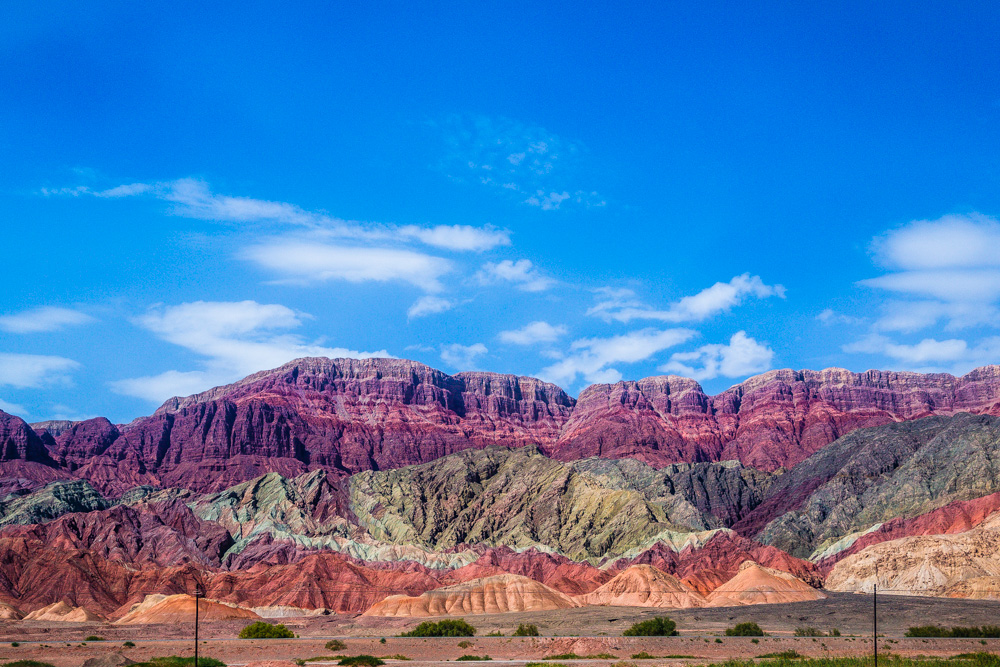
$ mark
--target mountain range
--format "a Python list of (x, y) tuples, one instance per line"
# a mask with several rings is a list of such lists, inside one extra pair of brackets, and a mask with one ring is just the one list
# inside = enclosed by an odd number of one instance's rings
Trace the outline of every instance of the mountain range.
[[(825, 583), (839, 591), (872, 585), (869, 562), (891, 542), (909, 540), (911, 557), (879, 568), (879, 586), (911, 593), (990, 597), (1000, 591), (993, 565), (943, 572), (938, 551), (967, 549), (969, 559), (997, 534), (993, 527), (1000, 507), (1000, 366), (986, 366), (963, 376), (876, 371), (770, 371), (710, 397), (693, 380), (669, 376), (587, 387), (576, 400), (558, 387), (533, 378), (478, 372), (449, 375), (410, 360), (306, 358), (193, 396), (170, 399), (151, 415), (120, 425), (105, 419), (31, 424), (0, 411), (0, 600), (21, 615), (54, 605), (113, 618), (136, 618), (166, 595), (190, 593), (201, 584), (212, 599), (267, 615), (313, 611), (426, 615), (432, 610), (464, 610), (487, 591), (497, 610), (529, 597), (554, 608), (587, 604), (740, 604), (811, 599)], [(948, 584), (923, 585), (912, 570), (935, 566)], [(763, 594), (786, 586), (788, 599)]]

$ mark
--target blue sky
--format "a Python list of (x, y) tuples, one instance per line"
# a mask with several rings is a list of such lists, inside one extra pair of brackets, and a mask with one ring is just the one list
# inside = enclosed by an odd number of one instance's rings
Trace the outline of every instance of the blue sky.
[(191, 393), (303, 355), (389, 355), (415, 359), (449, 372), (476, 369), (542, 376), (577, 394), (587, 384), (671, 373), (696, 377), (712, 393), (768, 368), (873, 368), (959, 372), (1000, 360), (1000, 47), (1000, 13), (989, 3), (841, 3), (835, 12), (794, 3), (637, 3), (613, 8), (565, 3), (438, 4), (432, 9), (394, 2), (360, 9), (321, 3), (55, 3), (14, 3), (0, 19), (0, 213), (5, 242), (0, 299), (0, 408), (34, 420), (104, 415), (121, 422), (149, 412), (170, 395)]

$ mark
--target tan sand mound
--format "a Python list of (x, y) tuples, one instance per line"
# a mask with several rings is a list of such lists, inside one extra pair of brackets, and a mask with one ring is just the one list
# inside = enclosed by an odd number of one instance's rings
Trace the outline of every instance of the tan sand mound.
[(25, 616), (25, 620), (48, 621), (75, 622), (98, 622), (104, 620), (101, 616), (95, 614), (81, 607), (73, 607), (62, 601), (60, 601), (34, 611)]
[(803, 581), (788, 573), (761, 566), (751, 560), (742, 564), (737, 575), (710, 593), (707, 597), (710, 607), (799, 602), (825, 599), (827, 596)]
[(470, 581), (429, 591), (415, 597), (400, 595), (389, 596), (364, 612), (364, 616), (388, 616), (411, 617), (442, 616), (552, 610), (579, 606), (572, 598), (537, 581), (520, 575), (503, 574)]
[(18, 620), (23, 618), (23, 616), (17, 609), (10, 605), (5, 603), (0, 603), (0, 619), (7, 620)]
[(692, 588), (675, 577), (649, 565), (633, 565), (626, 569), (591, 593), (574, 597), (578, 602), (588, 605), (664, 607), (675, 608), (689, 608), (706, 606), (707, 600)]
[[(157, 594), (147, 596), (142, 602), (134, 605), (128, 613), (118, 620), (115, 624), (140, 624), (193, 622), (195, 614), (195, 598), (187, 594), (178, 594), (167, 596)], [(198, 607), (200, 621), (210, 621), (244, 619), (259, 620), (261, 617), (252, 611), (228, 604), (202, 598)]]
[(871, 592), (876, 579), (881, 592), (911, 595), (966, 597), (962, 593), (985, 596), (992, 585), (990, 579), (1000, 578), (1000, 512), (995, 512), (979, 525), (963, 533), (912, 536), (875, 544), (845, 558), (836, 564), (828, 576), (825, 585), (829, 590)]

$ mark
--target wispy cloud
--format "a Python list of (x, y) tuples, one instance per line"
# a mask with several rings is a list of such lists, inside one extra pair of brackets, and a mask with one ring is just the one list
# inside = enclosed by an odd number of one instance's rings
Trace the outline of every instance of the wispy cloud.
[(424, 295), (418, 299), (407, 311), (408, 318), (414, 319), (434, 314), (445, 312), (452, 309), (454, 305), (452, 301), (441, 297), (430, 295)]
[(0, 353), (0, 385), (4, 385), (22, 388), (38, 388), (55, 384), (68, 384), (71, 380), (71, 372), (79, 368), (80, 364), (74, 360), (58, 356), (10, 353)]
[(544, 321), (534, 321), (519, 329), (502, 331), (498, 337), (502, 342), (524, 346), (542, 343), (553, 343), (567, 333), (566, 327), (562, 325), (552, 325)]
[(229, 223), (264, 223), (304, 228), (329, 237), (369, 242), (418, 242), (425, 245), (455, 251), (470, 251), (479, 252), (510, 244), (510, 232), (487, 225), (482, 227), (467, 225), (443, 225), (431, 226), (379, 224), (341, 219), (321, 211), (308, 211), (293, 203), (221, 194), (213, 191), (208, 183), (200, 179), (183, 178), (175, 180), (150, 183), (131, 183), (103, 190), (93, 189), (87, 186), (40, 190), (46, 196), (71, 196), (90, 195), (103, 198), (121, 198), (135, 196), (150, 196), (170, 204), (169, 213), (180, 216)]
[(431, 123), (441, 131), (450, 149), (441, 167), (454, 178), (487, 186), (529, 205), (545, 210), (555, 210), (568, 203), (589, 207), (605, 206), (605, 200), (592, 188), (582, 187), (586, 172), (585, 163), (586, 150), (581, 143), (566, 140), (541, 127), (524, 124), (510, 119), (481, 116), (453, 116), (440, 123)]
[(120, 380), (111, 384), (116, 392), (158, 402), (174, 396), (187, 395), (236, 380), (253, 372), (279, 366), (295, 358), (313, 356), (362, 358), (391, 356), (384, 350), (369, 352), (327, 347), (317, 342), (307, 342), (298, 336), (281, 332), (301, 326), (301, 317), (286, 306), (275, 304), (261, 304), (254, 301), (230, 302), (196, 302), (155, 308), (135, 320), (138, 325), (152, 332), (161, 339), (189, 350), (205, 358), (202, 369), (190, 371), (171, 370), (158, 375)]
[(989, 337), (972, 344), (962, 339), (945, 339), (925, 338), (914, 344), (899, 343), (882, 334), (872, 333), (852, 343), (843, 346), (844, 352), (874, 354), (886, 356), (912, 370), (922, 371), (945, 370), (958, 374), (964, 373), (974, 367), (997, 362), (1000, 358), (1000, 337)]
[(450, 367), (461, 371), (468, 370), (473, 370), (477, 369), (477, 358), (488, 353), (487, 347), (481, 343), (477, 343), (470, 345), (463, 345), (456, 343), (441, 346), (440, 358)]
[(27, 410), (23, 405), (8, 402), (0, 399), (0, 410), (1, 410), (7, 413), (19, 416), (23, 418), (30, 416)]
[(483, 264), (475, 277), (478, 282), (483, 285), (510, 284), (523, 291), (534, 292), (544, 291), (554, 286), (556, 281), (544, 275), (527, 259), (516, 260), (506, 260), (496, 263), (490, 262)]
[(429, 292), (438, 292), (443, 288), (439, 278), (453, 269), (451, 262), (445, 259), (407, 249), (338, 245), (287, 238), (278, 238), (270, 241), (249, 246), (242, 253), (242, 257), (276, 273), (282, 281), (303, 284), (337, 279), (353, 282), (375, 281), (380, 282), (396, 281), (409, 283)]
[(745, 331), (737, 331), (730, 339), (729, 344), (711, 344), (702, 346), (691, 352), (672, 353), (670, 360), (658, 369), (664, 372), (674, 373), (698, 380), (713, 379), (720, 376), (730, 378), (744, 377), (770, 369), (774, 353), (767, 345), (759, 343), (747, 335)]
[(59, 307), (46, 306), (35, 308), (9, 315), (0, 316), (0, 329), (7, 332), (21, 334), (56, 331), (67, 327), (81, 325), (95, 321), (93, 317), (76, 310)]
[(702, 321), (710, 317), (730, 310), (751, 297), (762, 299), (774, 296), (785, 298), (785, 288), (780, 285), (766, 285), (760, 277), (745, 273), (734, 277), (728, 283), (718, 282), (694, 295), (684, 297), (664, 309), (658, 309), (641, 302), (632, 290), (626, 289), (603, 288), (596, 290), (599, 301), (587, 311), (588, 315), (598, 317), (609, 322), (615, 320), (626, 323), (638, 319), (655, 320), (674, 323)]
[(543, 369), (539, 375), (545, 380), (565, 386), (574, 383), (581, 374), (587, 382), (596, 383), (618, 382), (623, 376), (612, 364), (633, 363), (648, 359), (665, 349), (684, 343), (696, 335), (694, 330), (679, 328), (661, 330), (647, 328), (612, 337), (578, 339), (571, 344), (569, 354), (559, 361)]
[(872, 248), (876, 261), (893, 271), (884, 275), (860, 281), (861, 285), (893, 293), (900, 298), (886, 303), (884, 316), (875, 323), (875, 329), (885, 331), (913, 331), (932, 326), (943, 319), (951, 330), (981, 325), (998, 324), (996, 303), (1000, 300), (1000, 220), (979, 214), (945, 216), (936, 220), (918, 220), (874, 238)]
[(861, 324), (864, 320), (861, 318), (850, 316), (836, 311), (831, 308), (826, 308), (816, 315), (815, 319), (823, 324), (828, 326), (837, 324), (846, 325)]

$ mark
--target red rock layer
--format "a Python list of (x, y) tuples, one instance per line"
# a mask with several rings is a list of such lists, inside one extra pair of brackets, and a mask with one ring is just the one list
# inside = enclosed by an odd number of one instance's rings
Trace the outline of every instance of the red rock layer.
[(679, 461), (739, 460), (747, 465), (769, 471), (792, 466), (839, 437), (855, 429), (938, 414), (947, 415), (962, 412), (1000, 414), (1000, 366), (986, 366), (957, 379), (951, 375), (872, 371), (859, 374), (836, 368), (819, 371), (776, 370), (756, 376), (716, 396), (707, 396), (695, 381), (674, 376), (653, 377), (634, 382), (592, 386), (583, 391), (555, 446), (548, 450), (553, 457), (567, 461), (596, 455), (607, 458), (637, 458), (656, 466)]
[(816, 587), (822, 586), (822, 576), (818, 568), (811, 563), (791, 556), (780, 550), (729, 532), (724, 532), (716, 535), (700, 548), (688, 546), (678, 553), (660, 543), (632, 559), (621, 559), (612, 564), (611, 571), (620, 571), (631, 565), (646, 564), (678, 577), (701, 594), (706, 595), (738, 574), (743, 563), (751, 561), (768, 568), (784, 571)]
[(695, 381), (671, 376), (588, 387), (576, 402), (558, 387), (532, 378), (486, 373), (463, 373), (451, 376), (412, 361), (389, 359), (365, 360), (306, 358), (197, 395), (168, 400), (155, 414), (119, 427), (102, 418), (44, 428), (41, 438), (21, 419), (0, 412), (0, 461), (20, 460), (55, 467), (91, 481), (103, 493), (116, 495), (140, 483), (211, 492), (271, 471), (290, 476), (321, 467), (339, 475), (426, 462), (466, 448), (536, 444), (555, 459), (572, 460), (593, 456), (640, 459), (658, 467), (668, 463), (735, 459), (764, 471), (791, 467), (835, 439), (858, 428), (960, 411), (1000, 414), (1000, 366), (986, 366), (963, 376), (872, 371), (859, 374), (836, 368), (822, 371), (773, 371), (752, 378), (716, 396), (707, 396)]
[(899, 518), (888, 521), (877, 529), (860, 537), (850, 547), (817, 562), (817, 566), (824, 575), (828, 574), (837, 562), (874, 544), (906, 537), (926, 535), (935, 535), (961, 533), (976, 527), (992, 514), (1000, 510), (1000, 492), (972, 500), (954, 502), (931, 512), (909, 519)]

